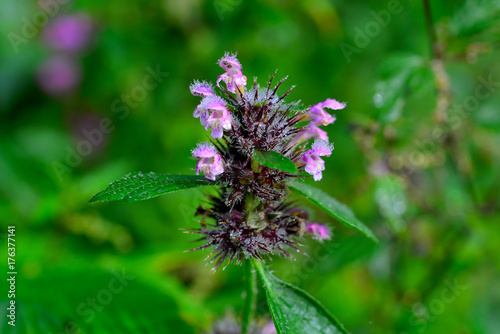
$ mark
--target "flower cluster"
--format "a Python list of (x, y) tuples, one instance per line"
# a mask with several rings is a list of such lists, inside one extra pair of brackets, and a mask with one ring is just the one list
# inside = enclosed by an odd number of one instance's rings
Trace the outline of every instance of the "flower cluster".
[[(197, 213), (202, 216), (202, 227), (189, 232), (203, 235), (206, 244), (194, 249), (215, 248), (211, 254), (216, 268), (227, 260), (232, 261), (252, 257), (261, 259), (263, 255), (278, 253), (289, 257), (286, 247), (298, 249), (296, 239), (308, 235), (320, 241), (330, 238), (330, 232), (323, 224), (308, 222), (307, 212), (292, 206), (287, 199), (288, 191), (287, 180), (299, 177), (302, 171), (311, 174), (316, 182), (321, 179), (325, 164), (322, 158), (330, 156), (333, 149), (327, 134), (321, 127), (333, 123), (336, 118), (325, 109), (338, 110), (344, 108), (346, 104), (330, 99), (304, 109), (296, 102), (288, 103), (284, 100), (293, 87), (281, 96), (276, 93), (286, 78), (271, 87), (275, 74), (269, 80), (267, 87), (260, 87), (255, 79), (252, 88), (247, 88), (247, 78), (242, 72), (242, 67), (235, 54), (226, 53), (217, 63), (225, 72), (217, 78), (216, 84), (223, 96), (216, 95), (212, 84), (205, 81), (195, 81), (190, 87), (191, 94), (202, 98), (193, 115), (200, 120), (202, 126), (207, 130), (211, 129), (211, 142), (200, 144), (193, 152), (194, 157), (199, 159), (196, 168), (196, 174), (203, 173), (206, 178), (217, 182), (220, 186), (218, 194), (210, 196), (208, 206), (199, 208)], [(263, 166), (255, 159), (255, 153), (273, 151), (292, 161), (298, 167), (298, 174)]]

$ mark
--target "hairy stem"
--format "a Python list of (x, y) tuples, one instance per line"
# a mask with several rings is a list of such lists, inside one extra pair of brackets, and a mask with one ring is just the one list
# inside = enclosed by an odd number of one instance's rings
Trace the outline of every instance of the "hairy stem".
[(452, 97), (450, 80), (445, 68), (444, 49), (438, 40), (436, 30), (432, 16), (432, 12), (430, 2), (430, 0), (423, 0), (424, 13), (426, 24), (429, 40), (431, 55), (431, 68), (434, 73), (436, 83), (436, 87), (438, 92), (437, 99), (437, 105), (435, 113), (435, 117), (438, 124), (445, 124), (447, 119), (447, 113)]
[(246, 292), (244, 301), (242, 319), (241, 323), (242, 325), (242, 334), (247, 334), (250, 327), (255, 310), (256, 296), (257, 287), (256, 284), (256, 273), (252, 264), (249, 259), (245, 259), (244, 264), (245, 293)]
[[(423, 0), (424, 12), (431, 51), (431, 68), (434, 73), (437, 92), (437, 105), (435, 113), (436, 121), (445, 129), (446, 139), (442, 144), (446, 153), (447, 166), (457, 174), (468, 189), (469, 194), (473, 194), (472, 183), (468, 174), (461, 166), (461, 152), (458, 146), (458, 140), (456, 134), (446, 124), (448, 111), (453, 98), (450, 79), (445, 67), (446, 51), (442, 43), (440, 43), (437, 37), (436, 28), (433, 21), (430, 0)], [(431, 271), (431, 278), (427, 282), (427, 286), (421, 293), (422, 301), (427, 300), (453, 269), (453, 260), (449, 257), (445, 257), (434, 261), (433, 265), (435, 269)], [(468, 234), (468, 228), (462, 223), (458, 222), (455, 217), (451, 223), (451, 230), (448, 230), (448, 239), (441, 241), (447, 254), (455, 254), (457, 248), (464, 240)], [(442, 220), (450, 220), (449, 215)], [(475, 202), (473, 197), (473, 204), (477, 206)]]

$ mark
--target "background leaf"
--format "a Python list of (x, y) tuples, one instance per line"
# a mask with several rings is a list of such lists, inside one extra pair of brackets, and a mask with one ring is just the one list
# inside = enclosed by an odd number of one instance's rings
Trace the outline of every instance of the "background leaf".
[(478, 34), (499, 24), (498, 18), (500, 15), (500, 1), (496, 0), (467, 0), (459, 4), (459, 8), (456, 8), (451, 18), (450, 26), (450, 30), (459, 37), (468, 37), (475, 34)]
[(370, 229), (355, 217), (354, 213), (350, 209), (333, 198), (321, 190), (315, 187), (299, 181), (292, 181), (290, 184), (290, 189), (304, 196), (331, 216), (342, 222), (346, 225), (354, 228), (362, 232), (375, 241), (379, 241)]
[(308, 293), (294, 286), (280, 280), (269, 272), (262, 262), (258, 261), (254, 261), (258, 274), (264, 285), (268, 304), (278, 333), (283, 334), (289, 333), (297, 334), (324, 333), (322, 334), (348, 333), (342, 325), (335, 319), (333, 315)]
[(295, 165), (292, 160), (277, 152), (273, 151), (269, 151), (263, 152), (259, 151), (255, 151), (254, 155), (254, 159), (258, 161), (262, 165), (267, 167), (284, 171), (290, 173), (296, 173), (297, 169)]
[(155, 197), (172, 192), (195, 187), (216, 184), (202, 176), (186, 175), (165, 175), (152, 173), (144, 174), (139, 172), (137, 173), (132, 173), (112, 183), (104, 190), (96, 194), (91, 198), (90, 202), (121, 200), (129, 202), (143, 200)]
[(404, 214), (407, 210), (408, 204), (404, 188), (402, 182), (396, 177), (392, 175), (383, 175), (376, 179), (375, 184), (374, 197), (374, 201), (378, 204), (380, 213), (384, 217), (391, 228), (395, 233), (400, 233), (406, 229), (406, 223), (403, 217)]
[(395, 54), (381, 62), (378, 68), (378, 74), (379, 80), (375, 85), (375, 92), (373, 100), (377, 111), (377, 119), (383, 123), (393, 123), (399, 120), (401, 116), (406, 103), (410, 96), (418, 91), (432, 85), (434, 81), (432, 73), (427, 65), (427, 60), (417, 55), (409, 53)]

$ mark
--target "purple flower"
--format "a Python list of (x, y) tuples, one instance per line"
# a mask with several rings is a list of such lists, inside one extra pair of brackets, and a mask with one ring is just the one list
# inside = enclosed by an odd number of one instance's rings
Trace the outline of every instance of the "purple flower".
[(45, 60), (39, 67), (37, 71), (37, 80), (42, 90), (51, 96), (60, 97), (69, 95), (75, 92), (81, 82), (81, 72), (82, 72), (80, 63), (70, 57), (62, 55), (55, 55)]
[(223, 134), (223, 129), (230, 130), (231, 128), (231, 118), (229, 113), (226, 108), (223, 110), (214, 110), (208, 118), (206, 122), (205, 129), (208, 130), (208, 127), (212, 128), (211, 136), (214, 138), (222, 138)]
[(200, 105), (198, 105), (193, 113), (193, 116), (196, 118), (200, 118), (200, 123), (201, 121), (202, 126), (206, 127), (206, 122), (209, 116), (209, 114), (208, 110), (203, 108), (201, 103)]
[(242, 74), (228, 75), (227, 72), (217, 77), (217, 86), (220, 88), (219, 83), (221, 80), (225, 82), (228, 90), (229, 91), (233, 93), (236, 93), (236, 89), (240, 90), (241, 92), (242, 87), (246, 86), (247, 80), (246, 76)]
[(301, 132), (294, 137), (289, 144), (290, 147), (302, 143), (311, 139), (320, 139), (326, 141), (330, 140), (329, 139), (327, 133), (323, 130), (318, 127), (314, 122), (310, 122), (308, 126), (305, 127), (304, 131)]
[(204, 174), (207, 179), (215, 180), (215, 176), (223, 173), (224, 169), (221, 156), (217, 153), (215, 148), (213, 145), (206, 143), (198, 144), (197, 148), (192, 152), (194, 157), (201, 158), (198, 162), (196, 166), (196, 173), (198, 176), (200, 171)]
[(242, 68), (240, 63), (237, 58), (236, 59), (237, 54), (230, 54), (229, 52), (225, 52), (224, 56), (218, 61), (219, 66), (225, 70), (229, 75), (240, 74), (241, 74), (241, 70)]
[(277, 332), (274, 324), (273, 321), (270, 321), (262, 330), (260, 334), (276, 334)]
[(328, 228), (323, 224), (318, 223), (314, 222), (308, 222), (310, 223), (306, 223), (306, 228), (308, 232), (312, 234), (315, 239), (319, 241), (328, 240), (331, 238), (330, 232)]
[(219, 82), (222, 81), (226, 84), (228, 91), (235, 93), (237, 89), (241, 92), (243, 92), (243, 88), (247, 83), (247, 78), (242, 74), (241, 69), (241, 65), (237, 59), (235, 54), (229, 54), (227, 51), (224, 56), (217, 62), (226, 72), (219, 76), (216, 83), (219, 88)]
[[(193, 114), (208, 131), (210, 127), (212, 145), (200, 145), (192, 152), (198, 159), (196, 173), (203, 172), (208, 179), (215, 180), (220, 188), (220, 193), (209, 196), (208, 202), (196, 211), (203, 218), (201, 227), (189, 232), (199, 234), (204, 243), (191, 250), (212, 249), (209, 258), (215, 269), (251, 257), (261, 260), (265, 255), (278, 253), (291, 258), (290, 251), (298, 250), (296, 239), (301, 237), (314, 238), (321, 241), (330, 238), (330, 232), (327, 227), (309, 221), (308, 213), (290, 203), (288, 199), (288, 180), (298, 176), (274, 168), (258, 164), (254, 157), (256, 151), (275, 153), (290, 157), (303, 174), (310, 173), (316, 181), (321, 179), (325, 164), (321, 157), (332, 155), (333, 146), (328, 141), (328, 136), (321, 126), (331, 124), (335, 118), (326, 111), (345, 108), (343, 104), (331, 99), (316, 104), (301, 112), (295, 112), (301, 102), (284, 101), (292, 89), (282, 94), (277, 93), (286, 78), (274, 83), (275, 73), (264, 87), (259, 85), (256, 79), (246, 87), (247, 79), (242, 72), (242, 67), (235, 54), (226, 53), (217, 63), (222, 69), (214, 87), (206, 82), (195, 81), (190, 87), (191, 93), (203, 97)], [(255, 329), (260, 334), (277, 334), (271, 321), (266, 328)], [(222, 97), (215, 95), (215, 86), (222, 88)], [(210, 224), (206, 223), (205, 218), (210, 218)], [(255, 209), (256, 200), (260, 205)]]
[(68, 52), (80, 52), (86, 49), (90, 45), (94, 31), (94, 26), (91, 18), (85, 14), (75, 14), (71, 15), (62, 15), (56, 18), (47, 25), (43, 32), (42, 39), (47, 46), (57, 51)]
[(195, 80), (189, 87), (192, 94), (192, 95), (197, 96), (205, 97), (214, 95), (213, 91), (213, 87), (212, 84), (205, 81), (201, 82), (197, 80)]
[(319, 157), (324, 156), (330, 156), (333, 149), (333, 145), (323, 140), (316, 140), (313, 144), (311, 149), (302, 154), (298, 159), (301, 164), (305, 164), (305, 171), (313, 176), (315, 181), (319, 181), (322, 177), (322, 172), (325, 168), (324, 161)]
[(315, 124), (320, 125), (326, 125), (330, 124), (334, 122), (336, 118), (325, 111), (324, 108), (328, 108), (333, 110), (337, 110), (345, 108), (345, 104), (339, 102), (333, 99), (328, 99), (324, 101), (312, 106), (311, 107), (306, 119), (312, 119)]
[(223, 134), (223, 129), (230, 130), (231, 128), (231, 117), (227, 108), (226, 103), (221, 97), (215, 96), (209, 96), (204, 98), (200, 104), (196, 109), (194, 113), (194, 117), (200, 117), (201, 123), (207, 131), (209, 127), (213, 129), (211, 134), (213, 138), (222, 138)]

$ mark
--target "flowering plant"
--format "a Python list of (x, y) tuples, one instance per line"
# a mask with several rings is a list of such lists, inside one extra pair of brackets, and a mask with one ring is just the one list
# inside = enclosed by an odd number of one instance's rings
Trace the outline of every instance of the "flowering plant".
[(309, 221), (307, 212), (289, 200), (290, 193), (295, 192), (307, 198), (334, 218), (376, 240), (372, 232), (346, 207), (320, 190), (299, 180), (312, 176), (315, 182), (321, 180), (325, 164), (322, 158), (331, 156), (333, 148), (326, 132), (319, 127), (334, 123), (335, 119), (326, 109), (337, 110), (345, 108), (346, 104), (330, 99), (303, 109), (298, 102), (286, 103), (285, 99), (292, 89), (280, 96), (277, 92), (286, 78), (279, 81), (273, 88), (274, 73), (266, 87), (260, 87), (255, 79), (252, 88), (247, 88), (247, 81), (236, 55), (227, 53), (217, 62), (225, 72), (217, 78), (216, 86), (221, 94), (216, 95), (215, 86), (205, 81), (195, 81), (190, 87), (191, 94), (202, 98), (193, 115), (200, 120), (202, 126), (211, 131), (211, 140), (200, 144), (191, 152), (197, 160), (196, 175), (168, 175), (133, 173), (113, 183), (92, 197), (91, 202), (117, 200), (134, 201), (147, 199), (178, 190), (201, 186), (217, 186), (216, 194), (208, 195), (208, 202), (195, 212), (200, 218), (200, 228), (186, 231), (201, 235), (202, 245), (191, 250), (212, 249), (207, 259), (214, 264), (214, 270), (234, 262), (244, 263), (247, 282), (247, 292), (242, 323), (242, 332), (247, 333), (252, 316), (257, 273), (264, 285), (268, 302), (278, 333), (346, 333), (344, 329), (327, 310), (305, 292), (276, 278), (263, 265), (264, 260), (272, 254), (278, 254), (291, 258), (290, 250), (301, 251), (300, 239), (311, 237), (321, 242), (331, 237), (329, 228), (325, 224)]

